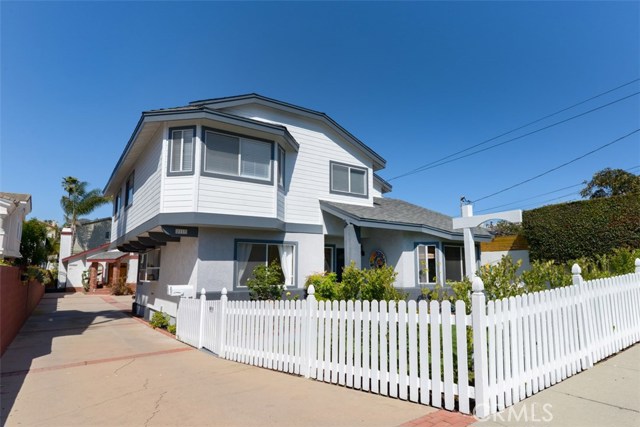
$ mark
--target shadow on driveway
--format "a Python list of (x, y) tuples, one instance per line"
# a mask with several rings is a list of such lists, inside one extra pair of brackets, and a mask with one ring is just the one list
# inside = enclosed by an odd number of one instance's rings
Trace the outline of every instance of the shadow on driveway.
[[(54, 345), (63, 347), (72, 343), (65, 343), (64, 337), (70, 337), (84, 334), (88, 328), (105, 327), (111, 327), (115, 321), (128, 318), (124, 311), (116, 308), (104, 310), (104, 302), (101, 297), (69, 294), (45, 294), (40, 303), (26, 322), (15, 339), (0, 360), (0, 393), (1, 409), (0, 418), (2, 425), (4, 425), (28, 373), (36, 371), (57, 369), (61, 366), (78, 365), (88, 364), (86, 361), (66, 357), (62, 359), (50, 356), (46, 361), (40, 360), (43, 356), (52, 355), (52, 349)], [(72, 309), (64, 311), (65, 299), (70, 298), (86, 298), (80, 305), (76, 299), (73, 306), (80, 306), (83, 310)], [(56, 399), (56, 395), (52, 395), (50, 399)]]

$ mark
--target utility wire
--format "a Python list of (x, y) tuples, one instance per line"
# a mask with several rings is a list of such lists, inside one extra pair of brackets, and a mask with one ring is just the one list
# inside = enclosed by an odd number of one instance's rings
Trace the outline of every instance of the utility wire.
[[(551, 191), (543, 193), (523, 199), (516, 201), (479, 210), (476, 212), (479, 213), (489, 211), (507, 206), (513, 205), (547, 195), (559, 192), (567, 189), (585, 185), (586, 181), (576, 184), (564, 187)], [(640, 165), (638, 165), (624, 170), (630, 172), (633, 170), (640, 168)], [(579, 194), (577, 193), (570, 193), (573, 194)], [(538, 202), (541, 203), (547, 203), (545, 202)], [(532, 205), (530, 204), (525, 206)]]
[(640, 94), (640, 91), (639, 91), (587, 111), (551, 124), (499, 143), (494, 144), (479, 150), (451, 159), (452, 157), (496, 139), (497, 137), (485, 141), (452, 154), (408, 172), (399, 175), (388, 180), (389, 181), (415, 174), (465, 158), (506, 144), (556, 126), (599, 110)]
[(502, 193), (517, 187), (541, 177), (559, 169), (575, 162), (581, 159), (599, 151), (624, 139), (636, 133), (640, 132), (640, 128), (635, 130), (612, 141), (598, 147), (584, 154), (562, 164), (537, 175), (533, 177), (520, 182), (498, 191), (474, 200), (472, 201), (475, 203), (486, 199)]
[[(543, 205), (550, 202), (565, 198), (569, 196), (579, 195), (581, 193), (579, 192), (572, 192), (561, 196), (546, 200), (541, 202), (529, 204), (521, 207), (524, 208), (531, 206), (538, 206)], [(571, 200), (570, 200), (566, 202), (573, 201)]]
[[(477, 147), (492, 141), (539, 122), (576, 107), (627, 86), (639, 81), (640, 81), (640, 77), (616, 87), (569, 106), (530, 122), (479, 143), (457, 152), (444, 157), (438, 160), (429, 163), (413, 170), (408, 174), (420, 172), (424, 166), (425, 167), (437, 163), (442, 160), (445, 160), (451, 157)], [(391, 180), (407, 175), (402, 175), (389, 179)]]

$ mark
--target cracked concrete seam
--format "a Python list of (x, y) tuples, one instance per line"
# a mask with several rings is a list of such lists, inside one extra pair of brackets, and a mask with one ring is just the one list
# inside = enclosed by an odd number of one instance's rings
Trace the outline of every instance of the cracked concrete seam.
[(124, 368), (128, 366), (134, 362), (135, 360), (136, 362), (136, 358), (134, 358), (132, 359), (121, 366), (114, 370), (113, 374), (116, 375), (117, 375), (118, 371), (119, 371)]
[(151, 415), (145, 422), (144, 426), (147, 427), (149, 423), (155, 416), (160, 410), (159, 405), (160, 407), (160, 403), (167, 391), (163, 391), (160, 395), (155, 404), (154, 412)]

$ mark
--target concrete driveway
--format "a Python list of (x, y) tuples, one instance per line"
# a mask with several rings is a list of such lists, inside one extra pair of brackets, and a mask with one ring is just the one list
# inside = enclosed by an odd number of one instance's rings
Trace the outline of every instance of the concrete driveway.
[(152, 329), (124, 313), (131, 305), (131, 297), (90, 296), (81, 294), (46, 295), (41, 303), (1, 360), (1, 378), (2, 422), (7, 425), (50, 426), (259, 426), (396, 426), (440, 411), (428, 407), (326, 384), (294, 376), (226, 361), (183, 344)]

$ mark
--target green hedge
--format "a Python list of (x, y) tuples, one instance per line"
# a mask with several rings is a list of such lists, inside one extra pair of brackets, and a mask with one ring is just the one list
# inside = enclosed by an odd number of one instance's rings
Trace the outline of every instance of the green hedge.
[(611, 252), (616, 248), (626, 247), (631, 248), (640, 248), (640, 198), (636, 195), (629, 195), (587, 200), (547, 206), (523, 212), (523, 229), (530, 248), (530, 256), (532, 260), (554, 260), (560, 262), (582, 257), (590, 257)]

